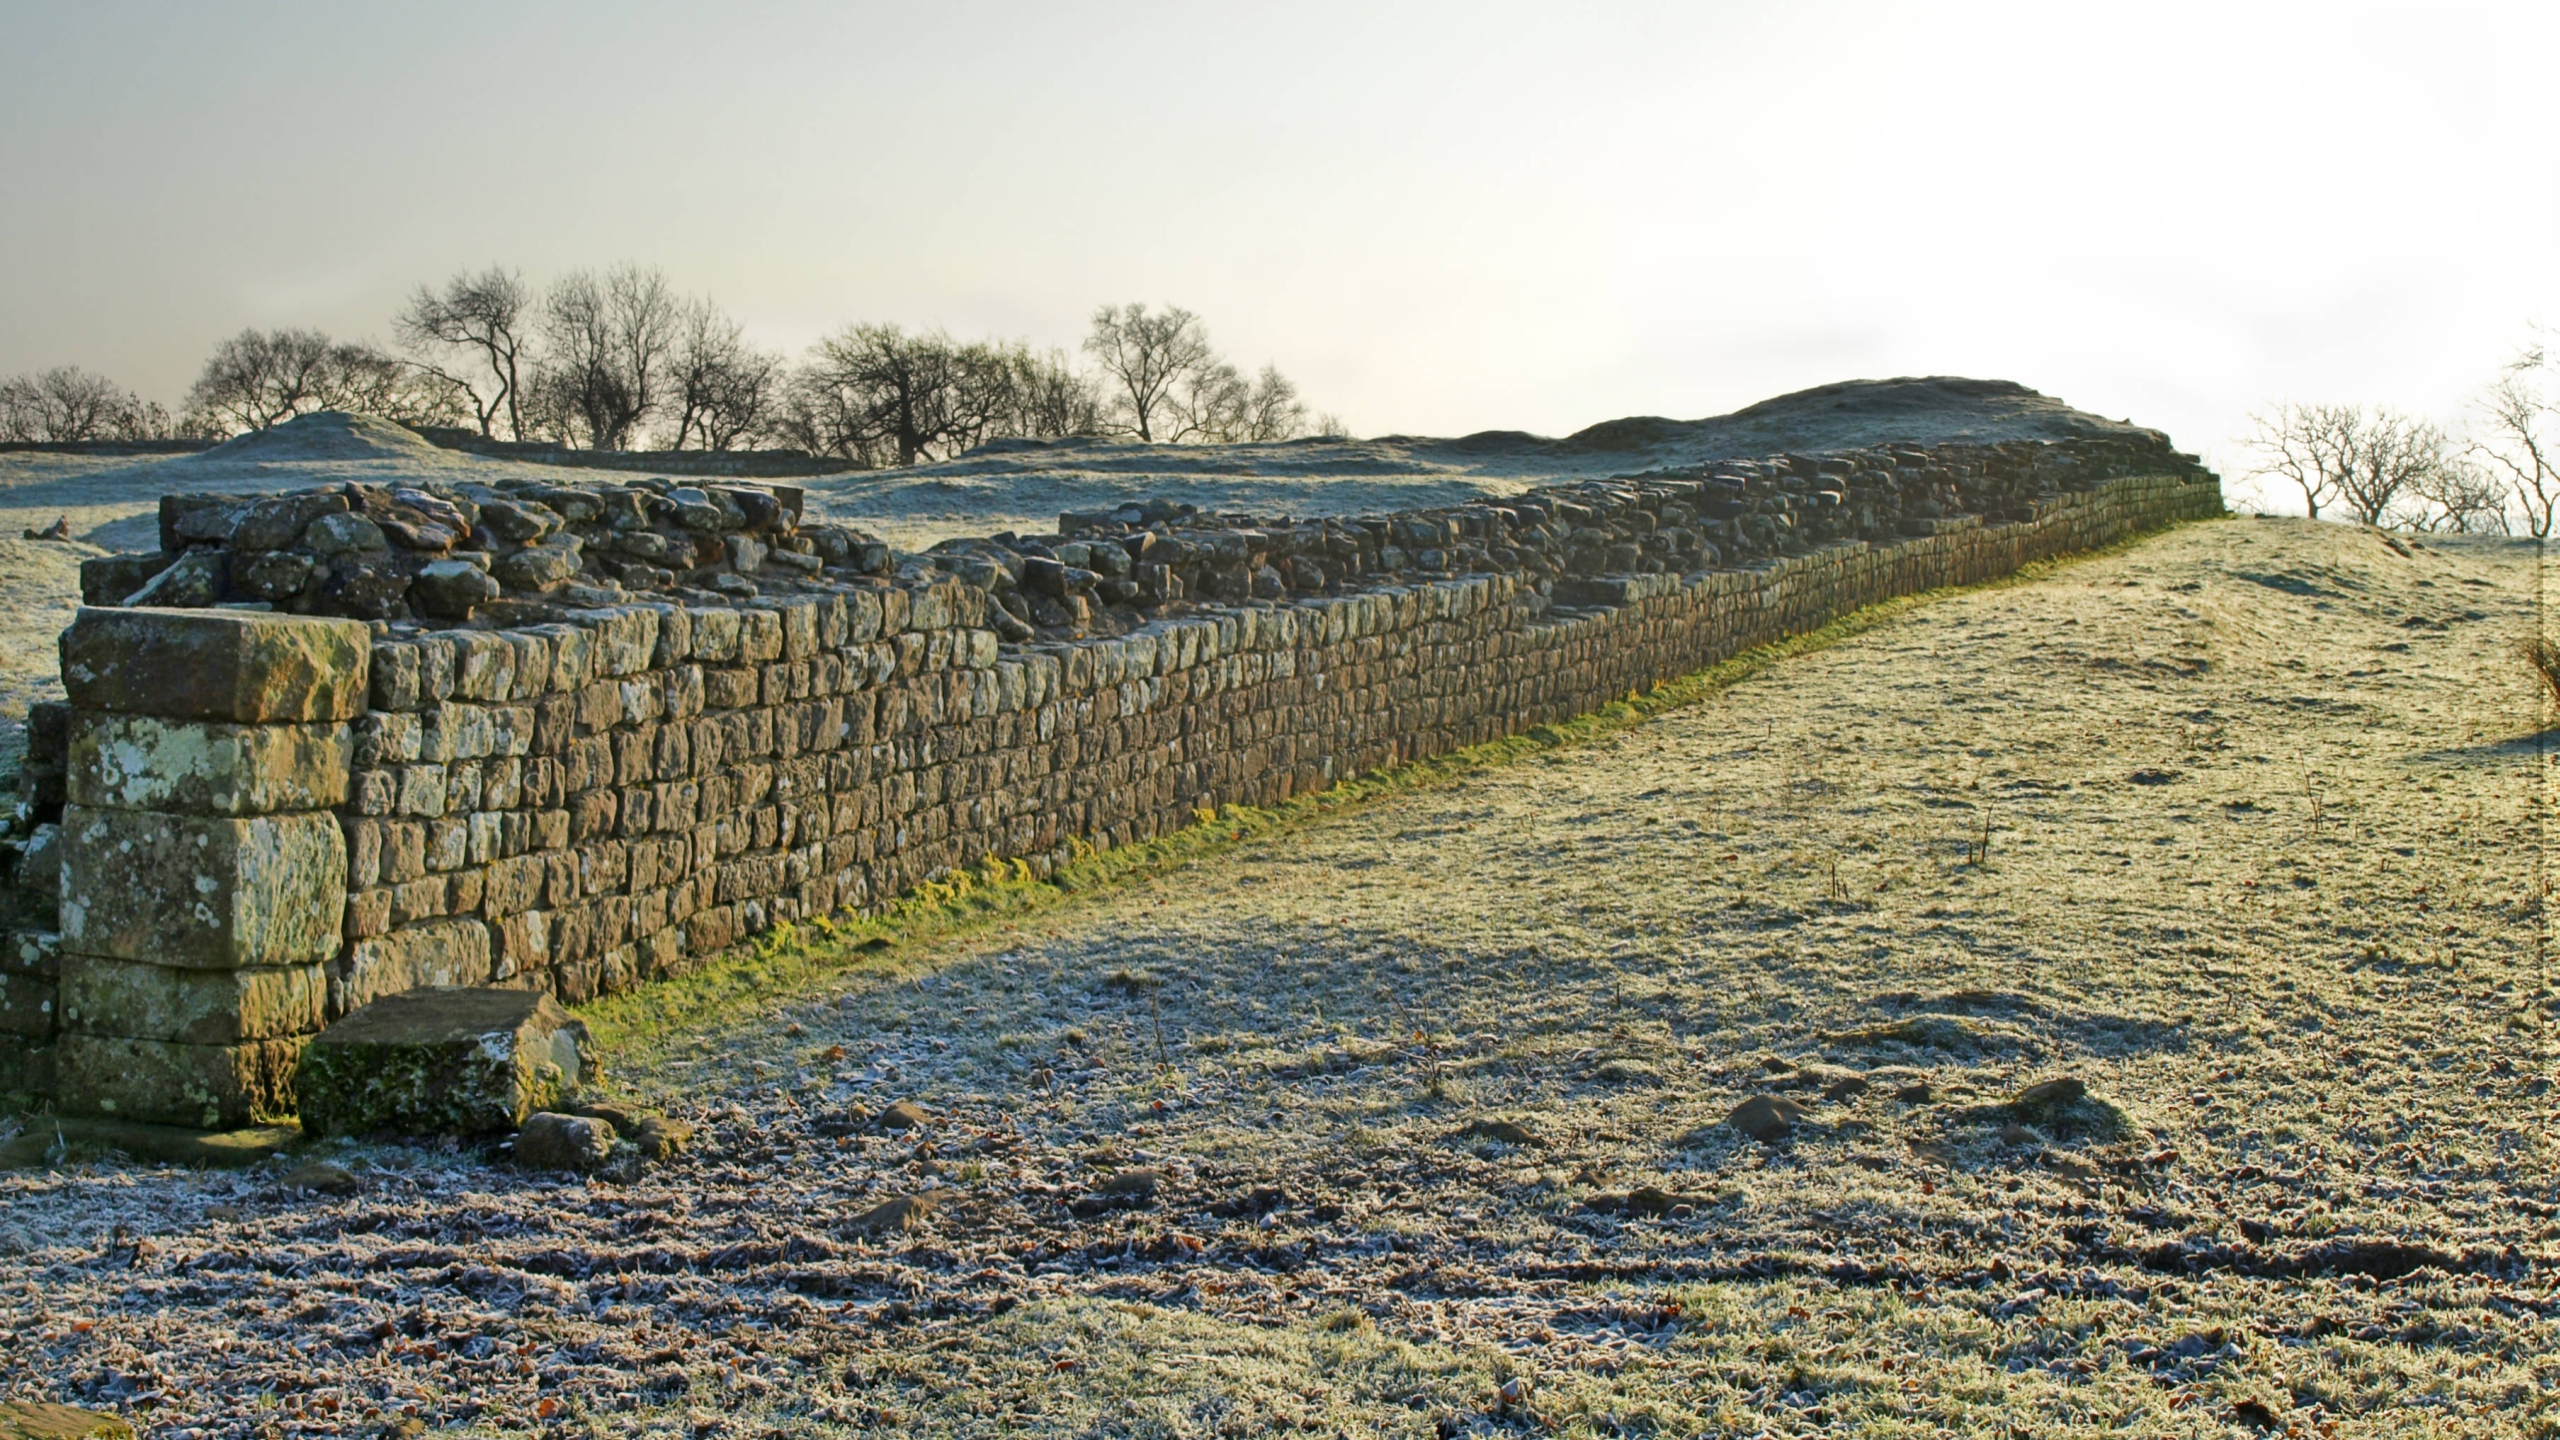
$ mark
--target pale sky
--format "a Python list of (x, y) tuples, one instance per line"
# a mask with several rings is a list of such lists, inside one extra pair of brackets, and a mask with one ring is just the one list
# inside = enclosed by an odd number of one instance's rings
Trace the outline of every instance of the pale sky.
[(500, 261), (539, 281), (569, 267), (638, 259), (724, 304), (764, 343), (793, 351), (857, 318), (1074, 347), (1095, 304), (1138, 299), (1193, 308), (1231, 359), (1277, 363), (1360, 434), (1572, 429), (1629, 413), (1693, 418), (1832, 379), (1937, 373), (2008, 377), (2107, 415), (2155, 425), (2233, 471), (2246, 410), (2275, 397), (2386, 402), (2451, 422), (2538, 320), (2560, 322), (2560, 108), (2551, 101), (2560, 5), (1354, 4), (438, 4), (0, 3), (0, 375), (73, 362), (175, 403), (214, 343), (245, 326), (309, 325), (378, 342), (411, 286)]

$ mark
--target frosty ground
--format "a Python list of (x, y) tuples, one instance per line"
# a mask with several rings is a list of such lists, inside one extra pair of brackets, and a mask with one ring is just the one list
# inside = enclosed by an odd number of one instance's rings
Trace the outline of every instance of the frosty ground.
[[(166, 1434), (375, 1434), (409, 1416), (458, 1434), (1325, 1434), (2560, 1434), (2560, 1162), (2552, 1090), (2559, 997), (2540, 968), (2543, 711), (2513, 648), (2534, 622), (2534, 549), (2519, 542), (2408, 540), (2293, 520), (2195, 524), (2038, 580), (1933, 600), (1633, 729), (1343, 810), (1008, 923), (836, 957), (825, 979), (733, 1005), (712, 1023), (651, 1028), (623, 1001), (618, 1093), (702, 1123), (697, 1149), (628, 1183), (531, 1177), (474, 1151), (350, 1145), (240, 1175), (84, 1165), (0, 1177), (0, 1389), (126, 1411)], [(1791, 1135), (1763, 1144), (1722, 1123), (1739, 1101), (1766, 1093), (1808, 1107)], [(2009, 1104), (2024, 1086), (2068, 1076), (2089, 1096), (2050, 1110)], [(345, 1166), (347, 1194), (285, 1184), (315, 1158)], [(913, 1131), (878, 1124), (897, 1100), (930, 1117)]]

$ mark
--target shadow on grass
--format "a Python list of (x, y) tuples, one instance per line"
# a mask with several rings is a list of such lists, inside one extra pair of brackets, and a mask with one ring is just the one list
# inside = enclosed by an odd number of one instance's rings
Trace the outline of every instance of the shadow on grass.
[(2404, 764), (2475, 764), (2513, 761), (2560, 753), (2560, 726), (2480, 745), (2422, 752), (2402, 758)]

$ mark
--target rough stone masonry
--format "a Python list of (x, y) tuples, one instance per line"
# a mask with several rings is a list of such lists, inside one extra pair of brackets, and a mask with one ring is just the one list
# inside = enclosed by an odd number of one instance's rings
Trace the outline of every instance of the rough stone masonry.
[(1046, 875), (1077, 850), (1152, 839), (1219, 805), (1273, 803), (1359, 774), (1557, 721), (1884, 598), (1988, 578), (2172, 521), (2220, 513), (2218, 480), (2163, 441), (2081, 440), (1777, 457), (1540, 490), (1505, 501), (1350, 520), (1219, 518), (1159, 505), (1064, 519), (1058, 534), (957, 541), (905, 556), (854, 530), (802, 524), (796, 491), (641, 480), (590, 486), (337, 487), (283, 496), (172, 496), (159, 553), (89, 562), (84, 607), (61, 641), (68, 706), (31, 715), (15, 925), (0, 948), (0, 1088), (49, 1098), (62, 1110), (214, 1128), (283, 1116), (308, 1038), (358, 1005), (425, 986), (494, 985), (544, 990), (571, 1004), (675, 973), (775, 923), (882, 904), (922, 883), (998, 856)]

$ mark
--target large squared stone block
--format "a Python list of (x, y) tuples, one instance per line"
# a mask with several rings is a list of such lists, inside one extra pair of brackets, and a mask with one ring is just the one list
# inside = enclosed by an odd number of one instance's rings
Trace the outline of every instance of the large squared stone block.
[(545, 994), (516, 990), (458, 988), (420, 990), (384, 998), (349, 1013), (305, 1049), (296, 1085), (302, 1124), (308, 1136), (382, 1132), (471, 1135), (511, 1130), (574, 1091), (593, 1067), (584, 1026)]
[(200, 1045), (69, 1032), (54, 1044), (58, 1103), (66, 1111), (206, 1129), (222, 1129), (289, 1118), (293, 1108), (293, 1077), (302, 1039), (266, 1040), (226, 1046)]
[(0, 971), (0, 1036), (13, 1036), (38, 1041), (49, 1040), (57, 1028), (59, 1008), (57, 983), (54, 979), (26, 973)]
[(318, 964), (226, 969), (177, 968), (142, 962), (74, 953), (63, 956), (59, 989), (62, 1024), (66, 1030), (204, 1045), (223, 1045), (312, 1034), (322, 1029), (327, 988), (326, 968)]
[(0, 1033), (0, 1095), (51, 1097), (56, 1089), (55, 1056), (56, 1039)]
[(60, 639), (61, 674), (71, 703), (76, 709), (246, 723), (343, 721), (363, 711), (367, 693), (371, 637), (369, 627), (358, 621), (246, 611), (83, 607)]
[(68, 801), (85, 807), (157, 811), (193, 815), (236, 816), (332, 809), (346, 799), (353, 747), (350, 727), (344, 723), (246, 725), (84, 711), (72, 716), (69, 741)]
[(61, 917), (63, 950), (193, 969), (307, 964), (327, 960), (339, 950), (347, 868), (344, 836), (336, 816), (325, 813), (226, 819), (72, 807), (65, 811)]

